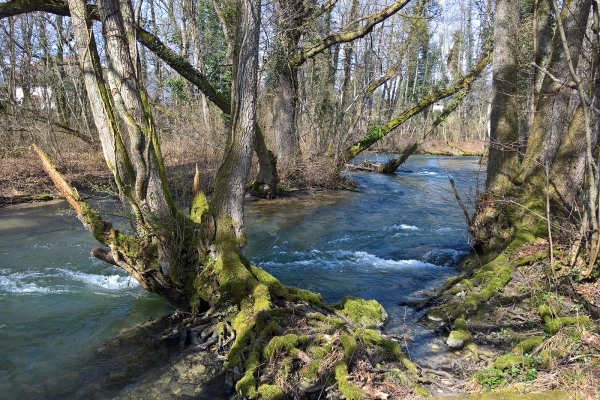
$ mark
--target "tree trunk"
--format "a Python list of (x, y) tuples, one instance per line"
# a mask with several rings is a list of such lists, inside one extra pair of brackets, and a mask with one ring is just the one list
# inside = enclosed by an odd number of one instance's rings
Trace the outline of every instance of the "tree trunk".
[(218, 235), (227, 235), (232, 229), (241, 249), (245, 244), (245, 238), (243, 220), (243, 201), (255, 143), (256, 125), (258, 61), (258, 42), (261, 13), (259, 0), (243, 0), (238, 3), (237, 17), (236, 40), (234, 47), (232, 89), (231, 124), (223, 161), (217, 173), (211, 208), (215, 215)]
[(308, 17), (305, 2), (301, 0), (280, 0), (275, 3), (275, 14), (277, 35), (274, 53), (273, 73), (275, 80), (273, 103), (273, 124), (275, 133), (276, 153), (279, 166), (285, 170), (292, 168), (299, 153), (299, 144), (297, 128), (296, 113), (298, 96), (297, 69), (296, 65), (290, 62), (292, 55), (296, 54), (301, 32), (300, 30)]
[(275, 133), (276, 151), (278, 163), (285, 170), (292, 168), (295, 162), (295, 158), (299, 152), (299, 145), (296, 121), (297, 93), (297, 69), (289, 64), (278, 66), (282, 69), (276, 72), (277, 80), (273, 100), (273, 125)]
[[(536, 113), (530, 133), (526, 152), (523, 164), (522, 179), (536, 184), (545, 181), (544, 169), (552, 164), (564, 135), (569, 128), (569, 105), (572, 95), (570, 88), (555, 81), (549, 75), (545, 75), (536, 104)], [(587, 18), (590, 12), (591, 0), (569, 0), (564, 2), (560, 17), (562, 21), (566, 35), (568, 47), (571, 51), (571, 60), (575, 68), (577, 67), (587, 23)], [(552, 43), (552, 52), (546, 69), (561, 81), (567, 83), (571, 81), (567, 59), (562, 47), (560, 35), (555, 34)]]
[(518, 156), (519, 138), (519, 123), (517, 97), (518, 47), (515, 33), (518, 29), (519, 17), (519, 11), (518, 2), (514, 0), (497, 0), (494, 33), (494, 47), (492, 89), (492, 111), (490, 117), (490, 143), (487, 176), (487, 187), (490, 192), (501, 194), (511, 187), (511, 181), (517, 174), (519, 160)]

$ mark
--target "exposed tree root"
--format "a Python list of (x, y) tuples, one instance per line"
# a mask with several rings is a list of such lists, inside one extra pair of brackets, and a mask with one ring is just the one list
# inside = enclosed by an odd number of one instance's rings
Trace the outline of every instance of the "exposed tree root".
[[(569, 297), (559, 295), (566, 283), (569, 289), (572, 283), (553, 279), (555, 271), (549, 265), (548, 241), (527, 236), (518, 237), (493, 260), (476, 269), (469, 275), (451, 278), (444, 284), (443, 288), (428, 300), (429, 304), (436, 303), (426, 314), (428, 323), (448, 332), (448, 346), (472, 353), (468, 357), (477, 367), (468, 368), (474, 379), (472, 386), (463, 390), (476, 391), (510, 387), (509, 393), (526, 393), (532, 390), (544, 391), (573, 386), (580, 395), (598, 395), (596, 389), (578, 385), (584, 378), (597, 373), (600, 362), (600, 338), (595, 332), (597, 326), (584, 311), (583, 305)], [(571, 276), (574, 272), (569, 266), (569, 253), (561, 250), (568, 247), (554, 244), (558, 276)], [(546, 377), (558, 373), (562, 378), (570, 376), (573, 381), (569, 383), (563, 380), (561, 387)], [(566, 394), (556, 392), (557, 397)], [(526, 382), (527, 390), (521, 385)], [(576, 369), (581, 372), (568, 372)]]

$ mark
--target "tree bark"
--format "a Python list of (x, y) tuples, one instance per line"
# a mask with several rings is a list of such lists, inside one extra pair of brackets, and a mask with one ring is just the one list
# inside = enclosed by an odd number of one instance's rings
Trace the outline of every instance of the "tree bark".
[(517, 97), (518, 47), (515, 33), (518, 29), (519, 11), (518, 2), (514, 0), (497, 0), (494, 33), (494, 47), (491, 108), (490, 123), (490, 140), (487, 176), (487, 189), (493, 193), (501, 194), (511, 187), (512, 181), (516, 176), (519, 163), (518, 153), (519, 143), (519, 123)]
[[(548, 62), (547, 70), (560, 80), (565, 82), (565, 86), (555, 82), (548, 74), (544, 77), (541, 89), (536, 104), (536, 113), (530, 133), (522, 170), (522, 180), (541, 183), (544, 179), (544, 169), (546, 165), (552, 165), (564, 134), (569, 128), (569, 105), (571, 98), (571, 90), (568, 84), (570, 80), (568, 61), (563, 50), (560, 35), (555, 34), (552, 43), (552, 53)], [(577, 68), (578, 63), (591, 4), (591, 0), (569, 0), (564, 2), (560, 17), (566, 34), (567, 44), (571, 52), (571, 57), (574, 67)]]
[(232, 229), (241, 249), (245, 244), (245, 237), (243, 221), (243, 202), (254, 149), (256, 132), (257, 93), (259, 28), (261, 15), (260, 0), (243, 0), (238, 3), (237, 15), (238, 21), (236, 29), (236, 40), (234, 46), (232, 89), (231, 122), (230, 130), (227, 140), (224, 159), (217, 173), (214, 192), (211, 204), (211, 208), (215, 215), (217, 226), (217, 235), (227, 235)]

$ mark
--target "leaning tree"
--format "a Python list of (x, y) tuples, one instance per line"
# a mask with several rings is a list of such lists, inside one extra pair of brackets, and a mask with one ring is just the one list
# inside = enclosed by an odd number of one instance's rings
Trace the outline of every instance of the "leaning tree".
[[(261, 9), (259, 0), (242, 0), (237, 2), (229, 128), (226, 144), (211, 200), (195, 187), (189, 215), (178, 209), (170, 195), (158, 137), (147, 95), (140, 78), (141, 69), (137, 47), (140, 31), (135, 22), (131, 1), (99, 0), (96, 8), (81, 0), (68, 0), (68, 6), (79, 60), (90, 105), (106, 162), (114, 177), (120, 199), (130, 214), (133, 228), (128, 232), (117, 229), (99, 215), (65, 180), (44, 151), (34, 145), (47, 172), (75, 210), (80, 221), (102, 245), (91, 252), (95, 257), (122, 268), (134, 277), (144, 289), (171, 299), (187, 301), (194, 319), (188, 319), (182, 329), (182, 338), (190, 330), (203, 331), (201, 337), (205, 348), (212, 344), (226, 357), (225, 366), (237, 380), (236, 389), (247, 397), (279, 398), (296, 389), (301, 381), (307, 391), (326, 384), (330, 376), (334, 378), (347, 398), (359, 398), (365, 393), (347, 380), (348, 370), (361, 354), (377, 362), (398, 361), (414, 376), (416, 368), (402, 353), (397, 343), (383, 338), (378, 332), (387, 314), (377, 302), (348, 297), (333, 306), (325, 305), (318, 294), (283, 285), (267, 272), (252, 265), (244, 256), (243, 200), (256, 138), (256, 100), (258, 73), (258, 44)], [(13, 1), (4, 4), (0, 11), (4, 16), (37, 10), (65, 14), (64, 3)], [(104, 74), (91, 18), (99, 18), (108, 68)], [(274, 374), (270, 367), (282, 361), (291, 367)], [(281, 374), (291, 385), (274, 384), (281, 381), (276, 374)], [(369, 348), (369, 352), (356, 352), (360, 348)]]

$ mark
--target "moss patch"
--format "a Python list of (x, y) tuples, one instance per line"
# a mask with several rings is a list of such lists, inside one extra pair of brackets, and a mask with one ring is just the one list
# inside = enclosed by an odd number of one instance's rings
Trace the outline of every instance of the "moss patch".
[(364, 391), (354, 384), (348, 381), (348, 369), (346, 364), (342, 360), (336, 364), (334, 368), (335, 372), (335, 376), (338, 383), (338, 388), (347, 399), (355, 400), (359, 400), (365, 395)]
[(334, 308), (338, 309), (346, 316), (356, 323), (365, 328), (378, 329), (382, 328), (388, 316), (383, 307), (375, 300), (366, 300), (351, 296), (346, 296), (339, 303), (334, 304)]
[(545, 332), (551, 335), (555, 335), (560, 329), (563, 326), (580, 325), (589, 326), (590, 321), (589, 317), (585, 315), (581, 315), (573, 317), (561, 317), (553, 318), (552, 313), (550, 307), (545, 304), (542, 304), (539, 309), (540, 315), (545, 324)]
[(471, 341), (471, 336), (468, 330), (466, 322), (463, 318), (457, 318), (454, 323), (454, 329), (450, 333), (447, 339), (447, 343), (449, 347), (456, 349), (460, 349), (466, 345)]

